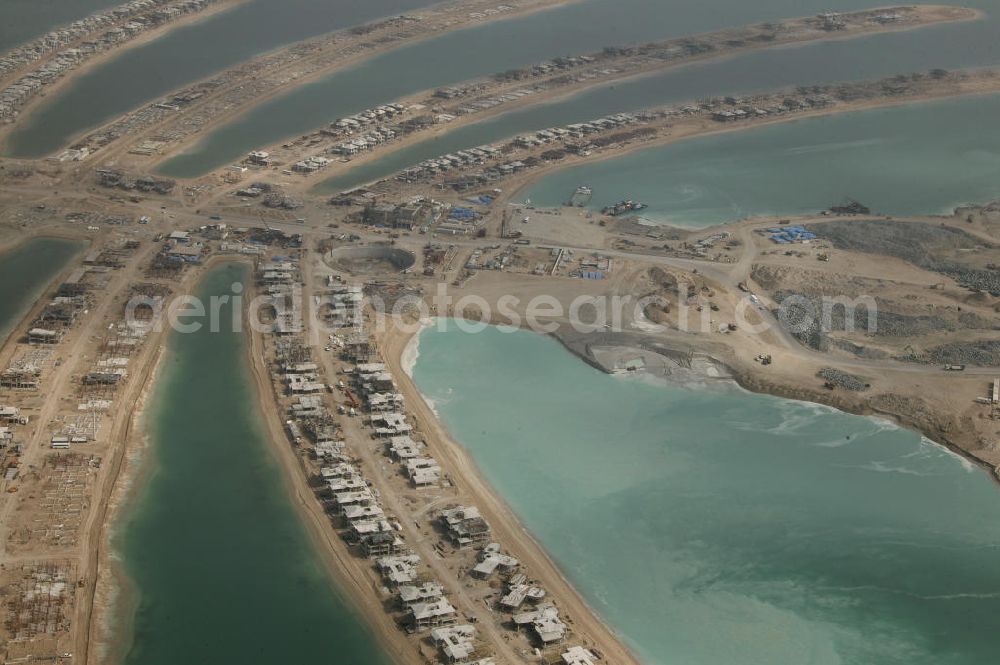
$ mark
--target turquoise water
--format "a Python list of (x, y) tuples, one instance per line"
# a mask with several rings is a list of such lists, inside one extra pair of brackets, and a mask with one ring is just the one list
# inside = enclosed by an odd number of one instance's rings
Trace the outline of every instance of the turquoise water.
[(1000, 641), (994, 622), (1000, 611), (1000, 493), (985, 473), (907, 430), (813, 405), (729, 390), (692, 390), (602, 374), (571, 356), (555, 341), (526, 332), (506, 334), (491, 328), (479, 335), (430, 329), (423, 332), (413, 376), (457, 440), (468, 449), (483, 472), (601, 616), (621, 633), (647, 665), (984, 665), (995, 661)]
[[(212, 334), (207, 326), (194, 334), (175, 334), (170, 341), (156, 386), (148, 421), (152, 440), (146, 463), (150, 468), (118, 537), (118, 549), (137, 596), (131, 645), (123, 662), (130, 665), (237, 663), (244, 665), (335, 662), (350, 665), (384, 665), (388, 663), (373, 638), (332, 585), (286, 492), (285, 480), (266, 439), (247, 362), (246, 340), (222, 326), (224, 332)], [(245, 268), (230, 264), (211, 270), (200, 285), (199, 297), (231, 293), (230, 285), (247, 277)], [(221, 307), (221, 322), (231, 321), (231, 304)]]
[(142, 104), (272, 49), (322, 34), (382, 17), (410, 11), (429, 4), (430, 0), (367, 0), (360, 2), (345, 0), (249, 0), (244, 3), (196, 23), (178, 28), (155, 40), (129, 50), (86, 73), (49, 98), (18, 124), (3, 147), (5, 154), (26, 158), (46, 156), (71, 143), (78, 135)]
[[(589, 52), (608, 45), (636, 43), (830, 9), (830, 0), (771, 0), (755, 3), (715, 0), (696, 2), (689, 0), (590, 0), (526, 17), (457, 31), (416, 45), (401, 48), (310, 85), (303, 86), (262, 105), (212, 133), (190, 151), (164, 163), (159, 172), (176, 177), (196, 177), (242, 156), (247, 151), (308, 131), (334, 119), (418, 91), (526, 65), (561, 55)], [(784, 49), (762, 68), (751, 67), (752, 78), (739, 85), (757, 87), (782, 78), (771, 71), (788, 68), (787, 78), (800, 83), (827, 76), (827, 70), (852, 78), (872, 72), (898, 72), (923, 67), (981, 64), (1000, 61), (1000, 43), (995, 39), (996, 23), (982, 22), (937, 27), (925, 32), (894, 35), (880, 46), (874, 41), (864, 54), (843, 46), (830, 46), (799, 64), (802, 49)], [(696, 90), (709, 89), (724, 94), (733, 78), (723, 66), (712, 79), (699, 79), (686, 89), (669, 84), (657, 94), (648, 91), (634, 100), (638, 106), (628, 104), (628, 94), (619, 98), (621, 107), (634, 108), (670, 98), (688, 98)], [(547, 124), (563, 124), (601, 114), (583, 102), (572, 115), (557, 112), (548, 116)], [(832, 8), (847, 9), (871, 6), (861, 0), (838, 0)], [(850, 55), (842, 69), (831, 56), (844, 53)], [(999, 9), (1000, 0), (980, 0)]]
[(23, 243), (5, 252), (0, 252), (0, 346), (6, 340), (7, 336), (28, 312), (41, 294), (67, 266), (72, 258), (79, 253), (84, 246), (83, 242), (52, 238), (36, 238)]
[(627, 197), (650, 204), (643, 216), (678, 226), (701, 227), (755, 215), (813, 214), (849, 197), (857, 198), (877, 212), (903, 215), (948, 212), (961, 203), (990, 201), (1000, 195), (1000, 126), (994, 121), (1000, 111), (1000, 96), (974, 97), (822, 117), (694, 139), (559, 171), (539, 180), (517, 195), (541, 206), (560, 206), (579, 184), (588, 184), (595, 190), (591, 206), (597, 208)]
[[(987, 28), (988, 22), (957, 25), (944, 25), (913, 33), (892, 33), (848, 40), (758, 50), (734, 57), (694, 64), (657, 74), (601, 85), (564, 99), (526, 107), (455, 129), (444, 135), (420, 142), (371, 162), (355, 165), (348, 171), (331, 177), (315, 187), (316, 193), (335, 193), (348, 190), (391, 175), (427, 159), (550, 127), (586, 121), (605, 115), (691, 101), (724, 94), (734, 95), (771, 91), (799, 85), (877, 78), (905, 72), (987, 65), (998, 61), (1000, 54), (979, 47), (979, 37), (969, 34)], [(929, 48), (929, 39), (933, 39), (933, 48)]]
[[(164, 166), (164, 174), (194, 177), (231, 161), (251, 149), (312, 129), (330, 120), (409, 93), (558, 56), (595, 50), (607, 45), (634, 43), (832, 9), (848, 10), (870, 6), (865, 0), (774, 0), (752, 3), (730, 0), (586, 0), (581, 3), (492, 25), (473, 27), (395, 51), (282, 96), (211, 133), (202, 144)], [(263, 50), (369, 18), (426, 4), (415, 0), (339, 4), (335, 9), (314, 0), (252, 0), (249, 4), (198, 25), (179, 30), (94, 70), (40, 107), (33, 119), (16, 129), (6, 149), (13, 155), (27, 157), (52, 153), (82, 131), (139, 104)], [(709, 71), (685, 88), (681, 78), (667, 82), (667, 94), (640, 95), (643, 105), (687, 97), (702, 89), (722, 94), (736, 81), (740, 89), (762, 87), (778, 81), (806, 82), (827, 77), (855, 78), (923, 68), (984, 65), (1000, 61), (1000, 41), (995, 39), (998, 22), (991, 20), (946, 26), (863, 41), (872, 46), (825, 45), (777, 51), (773, 59), (751, 59), (749, 70), (737, 63)], [(1000, 16), (1000, 0), (979, 0), (971, 4)], [(573, 121), (558, 113), (551, 125)], [(596, 108), (579, 117), (594, 117)]]

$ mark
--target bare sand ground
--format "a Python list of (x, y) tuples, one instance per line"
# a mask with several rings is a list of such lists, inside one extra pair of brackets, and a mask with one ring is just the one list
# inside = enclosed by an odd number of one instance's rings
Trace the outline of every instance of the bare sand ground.
[[(601, 651), (614, 663), (635, 662), (613, 634), (587, 606), (505, 504), (483, 480), (469, 456), (450, 438), (402, 368), (402, 355), (413, 334), (396, 329), (385, 336), (382, 350), (435, 457), (455, 480), (459, 490), (483, 510), (499, 541), (525, 563), (557, 600), (582, 642)], [(390, 653), (401, 662), (421, 663), (419, 653), (384, 611), (369, 564), (350, 555), (334, 531), (307, 484), (294, 452), (287, 443), (262, 350), (262, 339), (251, 336), (248, 352), (269, 434), (279, 458), (288, 473), (289, 495), (304, 517), (330, 571), (340, 588), (349, 593), (355, 604), (385, 642)], [(834, 405), (852, 412), (891, 414), (865, 404), (863, 398), (840, 394), (827, 397), (815, 389), (814, 373), (819, 360), (775, 350), (758, 341), (735, 351), (735, 357), (753, 368), (750, 355), (762, 350), (774, 352), (780, 367), (772, 376), (762, 377), (747, 372), (747, 386), (755, 390)], [(81, 570), (94, 571), (94, 561), (100, 561), (98, 570), (103, 576), (114, 564), (106, 543), (113, 520), (98, 516), (112, 503), (105, 496), (117, 473), (124, 484), (128, 477), (118, 474), (123, 456), (141, 446), (141, 433), (125, 410), (115, 424), (115, 441), (126, 442), (116, 449), (115, 469), (102, 489), (102, 499), (92, 518), (86, 558)], [(140, 409), (154, 375), (155, 359), (143, 360), (145, 370), (123, 398)], [(107, 611), (102, 599), (115, 600), (103, 588), (93, 609), (79, 619), (78, 626), (89, 626), (90, 636), (101, 629), (93, 614)], [(83, 612), (96, 580), (105, 578), (92, 573), (83, 573), (86, 584), (80, 595), (79, 611)], [(103, 661), (99, 640), (83, 642), (77, 653), (88, 653), (92, 662)], [(937, 437), (934, 423), (904, 417), (900, 421)], [(509, 288), (482, 278), (473, 283), (474, 290), (487, 293), (496, 288)], [(179, 291), (187, 291), (203, 273), (202, 269), (189, 271)], [(976, 380), (966, 376), (970, 388), (953, 399), (949, 397), (945, 406), (958, 408)], [(612, 286), (626, 288), (633, 274), (624, 267)], [(548, 289), (552, 283), (525, 277), (525, 289)], [(557, 281), (571, 292), (589, 287), (578, 280)], [(148, 339), (144, 353), (161, 348), (165, 339)], [(901, 386), (912, 381), (912, 373), (886, 379)], [(649, 257), (634, 257), (633, 261), (641, 263)], [(734, 264), (732, 271), (740, 270), (742, 264)], [(871, 272), (872, 266), (865, 264), (865, 271)]]
[[(594, 616), (561, 576), (553, 564), (481, 478), (463, 450), (452, 441), (402, 370), (400, 358), (408, 342), (409, 334), (397, 332), (388, 335), (384, 341), (384, 352), (422, 429), (429, 437), (431, 446), (442, 465), (453, 470), (451, 475), (482, 509), (502, 541), (531, 568), (559, 600), (560, 605), (573, 620), (573, 628), (615, 662), (633, 662), (611, 632)], [(272, 404), (265, 410), (272, 439), (292, 475), (291, 494), (306, 516), (317, 542), (322, 544), (330, 570), (342, 575), (341, 571), (354, 565), (342, 586), (355, 598), (364, 614), (404, 659), (415, 653), (412, 646), (393, 624), (377, 602), (370, 602), (378, 596), (373, 593), (370, 574), (347, 553), (315, 501), (292, 451), (285, 443), (279, 415)], [(814, 388), (815, 359), (805, 359), (790, 353), (782, 355), (780, 369), (771, 376), (747, 382), (748, 387), (765, 392), (837, 405), (845, 410), (897, 416), (904, 423), (925, 431), (936, 440), (948, 442), (952, 439), (941, 427), (949, 425), (946, 421), (921, 420), (919, 415), (893, 412), (890, 406), (880, 408), (867, 405), (862, 397), (839, 395), (825, 397)], [(106, 539), (107, 519), (97, 517), (108, 506), (108, 499), (102, 498), (101, 509), (95, 511), (88, 528), (90, 533), (85, 570), (93, 570), (94, 562), (100, 559), (107, 563)], [(269, 390), (266, 367), (260, 364), (260, 340), (251, 339), (251, 357), (262, 402), (267, 408)], [(131, 382), (126, 398), (140, 404), (155, 365), (151, 358), (141, 381)], [(960, 401), (973, 392), (975, 377), (954, 379), (970, 384), (957, 396), (945, 395), (943, 407), (961, 409)], [(765, 123), (749, 125), (714, 126), (715, 131), (693, 128), (691, 135), (671, 135), (663, 143), (696, 135), (740, 130)], [(116, 440), (136, 442), (138, 434), (127, 417), (115, 423)], [(909, 98), (872, 102), (849, 108), (838, 108), (832, 112), (916, 102), (920, 99)], [(987, 94), (998, 90), (994, 79), (958, 94)], [(907, 382), (913, 383), (914, 373), (899, 372), (890, 381), (905, 391)], [(86, 585), (78, 601), (81, 608), (86, 605), (87, 594), (93, 594), (94, 575), (86, 575)], [(601, 156), (609, 158), (652, 145), (646, 143)], [(89, 609), (78, 625), (90, 625), (89, 634), (94, 631)], [(752, 347), (737, 355), (744, 360), (763, 345)], [(146, 349), (159, 348), (163, 341), (149, 339)], [(93, 653), (88, 639), (77, 653)], [(922, 97), (928, 99), (956, 94), (943, 92)], [(110, 477), (102, 491), (102, 496), (114, 482)], [(822, 111), (786, 119), (827, 114)], [(538, 177), (542, 169), (531, 172), (530, 179)], [(117, 455), (123, 455), (127, 446), (122, 445)], [(190, 271), (189, 280), (200, 271)], [(919, 394), (922, 388), (909, 394)], [(134, 383), (138, 394), (132, 392)]]
[[(46, 389), (53, 398), (44, 400), (39, 414), (34, 420), (34, 428), (21, 459), (21, 464), (38, 466), (49, 451), (46, 441), (47, 427), (60, 407), (60, 398), (70, 395), (76, 360), (83, 358), (109, 316), (114, 316), (112, 308), (118, 302), (113, 297), (101, 301), (92, 308), (87, 319), (69, 334), (65, 343), (58, 351), (70, 360), (55, 369), (46, 381)], [(83, 582), (74, 601), (70, 637), (77, 646), (75, 653), (86, 653), (87, 627), (90, 618), (93, 577), (90, 573), (95, 563), (99, 539), (93, 536), (93, 532), (103, 527), (103, 496), (109, 491), (114, 479), (113, 461), (112, 472), (107, 474), (98, 474), (94, 491), (97, 497), (93, 510), (88, 511), (85, 525), (81, 529), (80, 544), (71, 550), (60, 551), (58, 556), (76, 560), (78, 573)], [(40, 308), (45, 306), (50, 297), (42, 297), (10, 337), (0, 356), (0, 363), (5, 365), (18, 346), (18, 341)], [(119, 417), (111, 426), (109, 457), (114, 457), (115, 451), (124, 448), (120, 443), (121, 428), (128, 428), (128, 418)], [(111, 293), (119, 293), (134, 277), (134, 265), (114, 275), (107, 289)], [(121, 404), (128, 406), (131, 394), (140, 390), (143, 384), (142, 380), (130, 382), (123, 395)], [(51, 295), (78, 263), (73, 263), (49, 288), (45, 294)], [(3, 505), (4, 522), (16, 504), (13, 494)], [(78, 236), (67, 230), (60, 235), (94, 241), (94, 236)], [(35, 555), (29, 552), (17, 555), (23, 559), (30, 559)], [(5, 545), (3, 559), (11, 557)]]
[[(105, 461), (106, 473), (101, 474), (95, 493), (95, 501), (85, 526), (79, 570), (83, 585), (79, 591), (73, 628), (76, 639), (76, 654), (84, 654), (83, 662), (102, 662), (94, 653), (96, 628), (101, 606), (95, 601), (102, 562), (106, 562), (109, 552), (108, 532), (113, 523), (109, 520), (111, 500), (131, 441), (136, 437), (134, 414), (140, 414), (161, 353), (164, 333), (153, 331), (146, 339), (137, 357), (130, 363), (134, 373), (119, 396), (115, 400), (117, 416), (113, 418), (108, 438), (110, 445)], [(140, 255), (134, 258), (131, 264), (116, 281), (124, 288), (136, 281), (157, 247), (150, 247)]]

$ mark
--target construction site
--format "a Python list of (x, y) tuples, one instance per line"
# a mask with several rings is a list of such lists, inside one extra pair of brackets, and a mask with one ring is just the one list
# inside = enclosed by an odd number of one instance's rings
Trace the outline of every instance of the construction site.
[[(530, 572), (493, 537), (490, 526), (474, 506), (460, 504), (463, 496), (426, 444), (381, 354), (376, 338), (367, 331), (366, 292), (385, 294), (394, 290), (389, 285), (341, 286), (327, 273), (326, 286), (318, 286), (309, 296), (337, 317), (319, 312), (313, 324), (327, 332), (317, 341), (318, 330), (309, 326), (276, 325), (264, 340), (274, 399), (285, 418), (286, 439), (330, 524), (358, 564), (383, 592), (377, 600), (427, 659), (491, 665), (513, 648), (521, 652), (543, 654), (551, 663), (563, 657), (592, 659), (564, 662), (592, 662), (597, 658), (582, 646), (569, 646), (573, 633), (542, 586), (530, 577)], [(315, 267), (312, 262), (289, 262), (283, 257), (257, 265), (257, 284), (275, 297), (276, 287), (287, 290), (316, 282), (302, 273)]]
[[(884, 214), (864, 195), (845, 191), (803, 213), (762, 215), (681, 228), (658, 218), (649, 194), (591, 182), (571, 184), (549, 207), (533, 204), (525, 192), (544, 175), (686, 139), (1000, 90), (1000, 75), (992, 68), (930, 71), (742, 93), (564, 119), (480, 145), (441, 148), (440, 153), (331, 196), (310, 189), (320, 182), (483, 119), (662, 70), (764, 49), (971, 21), (979, 10), (928, 6), (832, 12), (559, 57), (402, 96), (359, 103), (357, 112), (331, 114), (323, 126), (247, 152), (221, 171), (194, 178), (160, 175), (165, 160), (193, 147), (220, 122), (345, 66), (467, 26), (557, 6), (548, 0), (441, 3), (272, 49), (89, 128), (56, 156), (0, 164), (0, 257), (31, 237), (72, 239), (83, 247), (13, 318), (0, 352), (0, 607), (0, 662), (97, 662), (127, 646), (116, 625), (124, 570), (111, 540), (112, 527), (146, 482), (150, 449), (149, 401), (158, 371), (178, 364), (166, 343), (182, 333), (186, 302), (213, 269), (239, 263), (251, 277), (228, 284), (252, 389), (239, 404), (268, 446), (269, 483), (287, 490), (325, 574), (401, 664), (631, 665), (640, 661), (592, 598), (578, 591), (450, 432), (410, 375), (419, 331), (444, 319), (544, 332), (595, 369), (698, 388), (736, 382), (742, 389), (888, 420), (910, 429), (997, 479), (1000, 467), (1000, 280), (1000, 204), (982, 203), (917, 214)], [(225, 1), (137, 0), (43, 35), (0, 57), (0, 118), (17, 125), (35, 102), (103, 56)], [(600, 302), (640, 302), (617, 319), (601, 319)]]

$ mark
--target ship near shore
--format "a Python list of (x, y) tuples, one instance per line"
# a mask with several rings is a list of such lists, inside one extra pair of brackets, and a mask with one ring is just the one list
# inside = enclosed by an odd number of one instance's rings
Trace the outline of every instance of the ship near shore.
[(862, 215), (873, 212), (877, 214), (918, 215), (949, 212), (966, 201), (988, 201), (1000, 196), (997, 178), (1000, 168), (996, 155), (1000, 142), (1000, 132), (986, 119), (1000, 112), (1000, 95), (984, 95), (927, 102), (895, 108), (865, 110), (690, 139), (556, 171), (532, 182), (518, 196), (530, 198), (536, 207), (557, 207), (565, 204), (565, 193), (581, 181), (607, 196), (635, 197), (647, 205), (642, 216), (656, 221), (686, 228), (699, 228), (749, 217), (814, 214), (828, 208), (833, 214)]
[(584, 207), (592, 200), (593, 192), (590, 186), (582, 185), (576, 188), (567, 203), (568, 206), (573, 207)]
[(629, 199), (625, 199), (611, 205), (605, 206), (601, 211), (602, 214), (612, 216), (619, 216), (640, 211), (648, 207), (646, 204)]

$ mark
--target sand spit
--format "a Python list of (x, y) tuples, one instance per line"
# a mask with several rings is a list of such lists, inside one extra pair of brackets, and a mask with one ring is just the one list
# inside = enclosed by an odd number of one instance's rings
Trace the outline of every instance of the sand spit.
[[(317, 193), (325, 192), (322, 180), (389, 156), (408, 147), (500, 115), (565, 99), (608, 83), (630, 81), (698, 63), (732, 58), (751, 51), (855, 38), (934, 26), (941, 23), (982, 19), (982, 13), (965, 8), (931, 5), (863, 10), (840, 15), (844, 23), (834, 31), (814, 17), (788, 19), (774, 23), (733, 28), (633, 47), (614, 48), (536, 64), (519, 70), (453, 84), (439, 90), (427, 90), (394, 101), (399, 107), (419, 110), (392, 117), (391, 122), (354, 128), (338, 126), (337, 122), (295, 139), (259, 148), (269, 153), (273, 164), (291, 165), (319, 153), (339, 154), (341, 160), (316, 171), (298, 171), (297, 175), (311, 187), (315, 181)], [(390, 139), (354, 152), (352, 144), (390, 126), (394, 132)], [(437, 108), (447, 121), (428, 122), (420, 110), (429, 107)]]
[[(99, 158), (102, 162), (127, 160), (129, 164), (138, 160), (147, 169), (149, 157), (178, 154), (191, 146), (208, 131), (232, 121), (252, 108), (293, 88), (311, 83), (384, 52), (486, 21), (504, 20), (578, 1), (574, 0), (524, 0), (501, 3), (490, 0), (463, 1), (447, 0), (416, 13), (386, 18), (332, 33), (275, 50), (166, 95), (164, 99), (146, 104), (74, 139), (71, 144), (88, 152), (82, 159)], [(163, 136), (171, 137), (171, 144), (151, 149), (144, 145)]]

